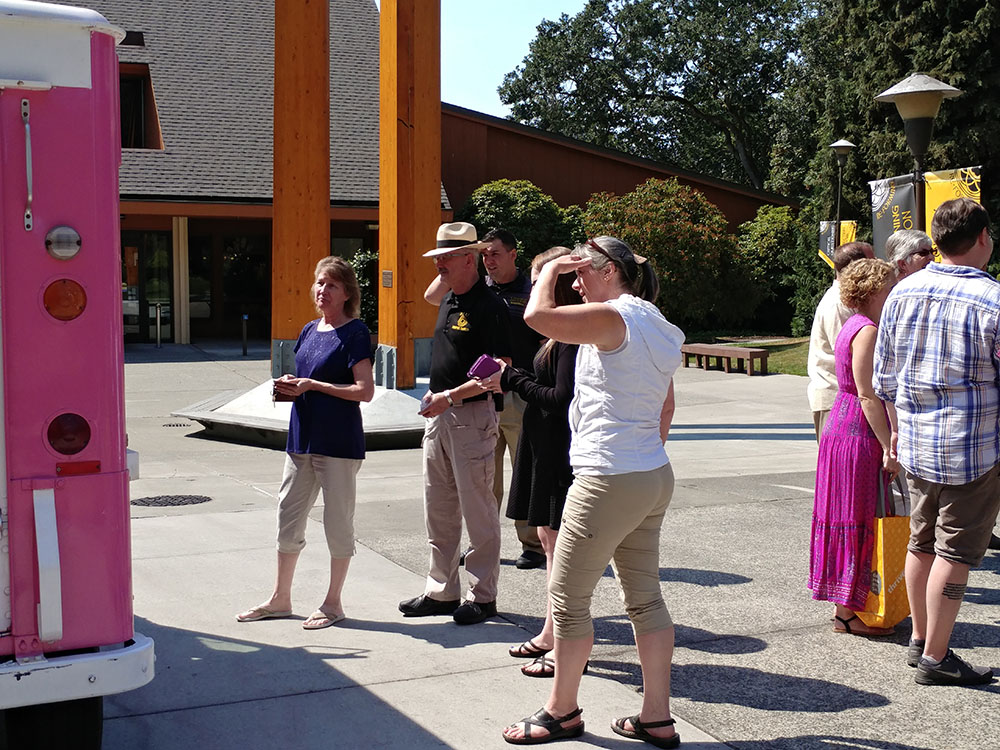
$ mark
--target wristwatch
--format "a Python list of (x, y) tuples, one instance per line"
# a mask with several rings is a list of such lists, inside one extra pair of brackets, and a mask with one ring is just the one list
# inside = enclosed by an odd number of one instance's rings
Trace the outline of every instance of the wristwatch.
[(450, 406), (454, 407), (455, 404), (452, 398), (450, 389), (446, 389), (442, 392), (447, 401)]

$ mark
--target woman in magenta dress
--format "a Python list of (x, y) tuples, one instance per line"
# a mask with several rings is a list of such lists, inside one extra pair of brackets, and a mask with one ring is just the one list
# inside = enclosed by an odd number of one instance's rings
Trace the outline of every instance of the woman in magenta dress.
[(894, 408), (878, 399), (872, 387), (873, 360), (878, 319), (894, 280), (891, 265), (878, 259), (857, 260), (842, 271), (840, 279), (841, 302), (858, 313), (846, 321), (834, 345), (839, 392), (820, 440), (812, 528), (811, 564), (808, 586), (816, 599), (835, 603), (835, 631), (858, 635), (890, 635), (894, 629), (866, 626), (856, 614), (864, 609), (870, 586), (876, 507), (879, 492), (889, 492), (888, 486), (900, 469), (895, 456), (896, 422)]

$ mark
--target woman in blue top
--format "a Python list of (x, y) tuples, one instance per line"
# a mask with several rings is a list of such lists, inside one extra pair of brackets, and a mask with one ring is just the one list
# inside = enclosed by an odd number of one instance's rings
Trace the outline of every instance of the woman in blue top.
[(267, 601), (236, 616), (240, 623), (291, 616), (291, 587), (296, 562), (304, 545), (308, 514), (322, 489), (324, 506), (323, 522), (331, 558), (330, 584), (324, 603), (303, 622), (304, 629), (322, 629), (345, 619), (341, 596), (351, 557), (355, 554), (353, 521), (355, 506), (355, 479), (366, 451), (359, 402), (371, 400), (374, 392), (370, 332), (358, 318), (361, 294), (353, 268), (342, 258), (331, 256), (318, 261), (312, 290), (315, 304), (322, 317), (305, 324), (295, 347), (296, 376), (285, 375), (274, 382), (275, 393), (294, 398), (287, 441), (287, 454), (279, 494), (277, 548), (277, 575), (273, 593)]

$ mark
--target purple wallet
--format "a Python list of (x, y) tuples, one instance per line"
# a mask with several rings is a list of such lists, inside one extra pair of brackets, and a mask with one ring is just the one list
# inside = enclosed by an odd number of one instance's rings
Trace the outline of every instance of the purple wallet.
[(489, 377), (498, 371), (500, 367), (493, 358), (483, 353), (476, 361), (469, 370), (467, 374), (470, 378), (483, 379)]

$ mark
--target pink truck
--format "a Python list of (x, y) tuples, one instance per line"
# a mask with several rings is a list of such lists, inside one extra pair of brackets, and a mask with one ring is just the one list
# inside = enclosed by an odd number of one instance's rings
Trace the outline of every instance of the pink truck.
[(0, 0), (0, 442), (0, 722), (10, 747), (101, 747), (102, 696), (134, 689), (150, 682), (154, 673), (153, 641), (133, 631), (128, 483), (130, 472), (125, 430), (118, 175), (120, 159), (119, 76), (115, 45), (125, 35), (94, 11), (19, 0)]

